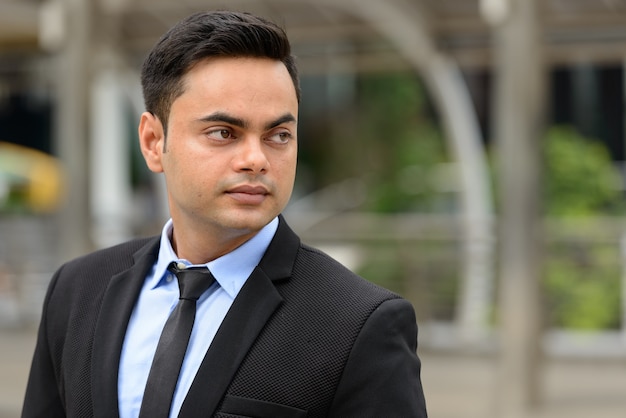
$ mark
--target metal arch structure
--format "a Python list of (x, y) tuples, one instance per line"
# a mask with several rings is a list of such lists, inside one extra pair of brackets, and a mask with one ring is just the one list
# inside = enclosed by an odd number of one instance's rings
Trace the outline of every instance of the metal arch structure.
[[(433, 40), (428, 31), (423, 12), (419, 10), (415, 2), (400, 0), (390, 0), (383, 2), (376, 0), (324, 0), (315, 2), (358, 16), (392, 42), (397, 50), (424, 79), (443, 121), (443, 126), (448, 145), (459, 167), (459, 180), (461, 184), (461, 220), (463, 237), (462, 290), (457, 319), (460, 342), (466, 345), (475, 345), (483, 340), (493, 288), (493, 238), (492, 223), (493, 217), (492, 198), (489, 187), (489, 178), (483, 143), (475, 111), (460, 71), (452, 59), (436, 49)], [(302, 2), (311, 2), (311, 0), (296, 0)]]

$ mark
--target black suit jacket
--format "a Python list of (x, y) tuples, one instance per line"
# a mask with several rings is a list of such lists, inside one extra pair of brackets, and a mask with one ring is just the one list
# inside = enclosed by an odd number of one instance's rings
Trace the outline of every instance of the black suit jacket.
[[(233, 303), (203, 361), (181, 409), (180, 417), (427, 417), (420, 377), (420, 362), (416, 354), (417, 330), (413, 308), (406, 300), (357, 276), (322, 252), (302, 244), (281, 216), (278, 230), (268, 249)], [(65, 264), (55, 273), (47, 293), (23, 409), (23, 417), (95, 417), (110, 418), (118, 416), (117, 380), (121, 349), (127, 325), (142, 284), (158, 253), (159, 239), (155, 237), (133, 241), (93, 253)]]

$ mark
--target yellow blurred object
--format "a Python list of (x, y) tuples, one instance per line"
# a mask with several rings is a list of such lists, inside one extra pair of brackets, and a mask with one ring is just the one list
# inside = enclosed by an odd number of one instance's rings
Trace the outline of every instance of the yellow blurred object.
[(15, 144), (0, 141), (0, 181), (5, 180), (8, 184), (9, 191), (16, 186), (22, 189), (26, 207), (35, 212), (41, 213), (54, 211), (60, 206), (64, 193), (63, 169), (56, 158), (40, 151)]

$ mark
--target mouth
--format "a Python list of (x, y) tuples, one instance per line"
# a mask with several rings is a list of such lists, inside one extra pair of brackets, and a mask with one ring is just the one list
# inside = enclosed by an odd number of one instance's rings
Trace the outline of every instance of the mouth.
[(240, 203), (247, 205), (257, 205), (262, 203), (270, 194), (268, 190), (262, 186), (242, 185), (230, 189), (225, 192), (232, 198)]

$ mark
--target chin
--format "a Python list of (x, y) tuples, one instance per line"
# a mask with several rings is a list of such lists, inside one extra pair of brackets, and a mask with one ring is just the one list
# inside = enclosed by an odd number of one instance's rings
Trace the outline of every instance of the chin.
[(228, 222), (224, 223), (230, 227), (230, 229), (241, 231), (243, 233), (252, 233), (256, 232), (260, 230), (268, 224), (276, 215), (267, 215), (247, 214), (249, 215), (235, 216), (231, 217)]

